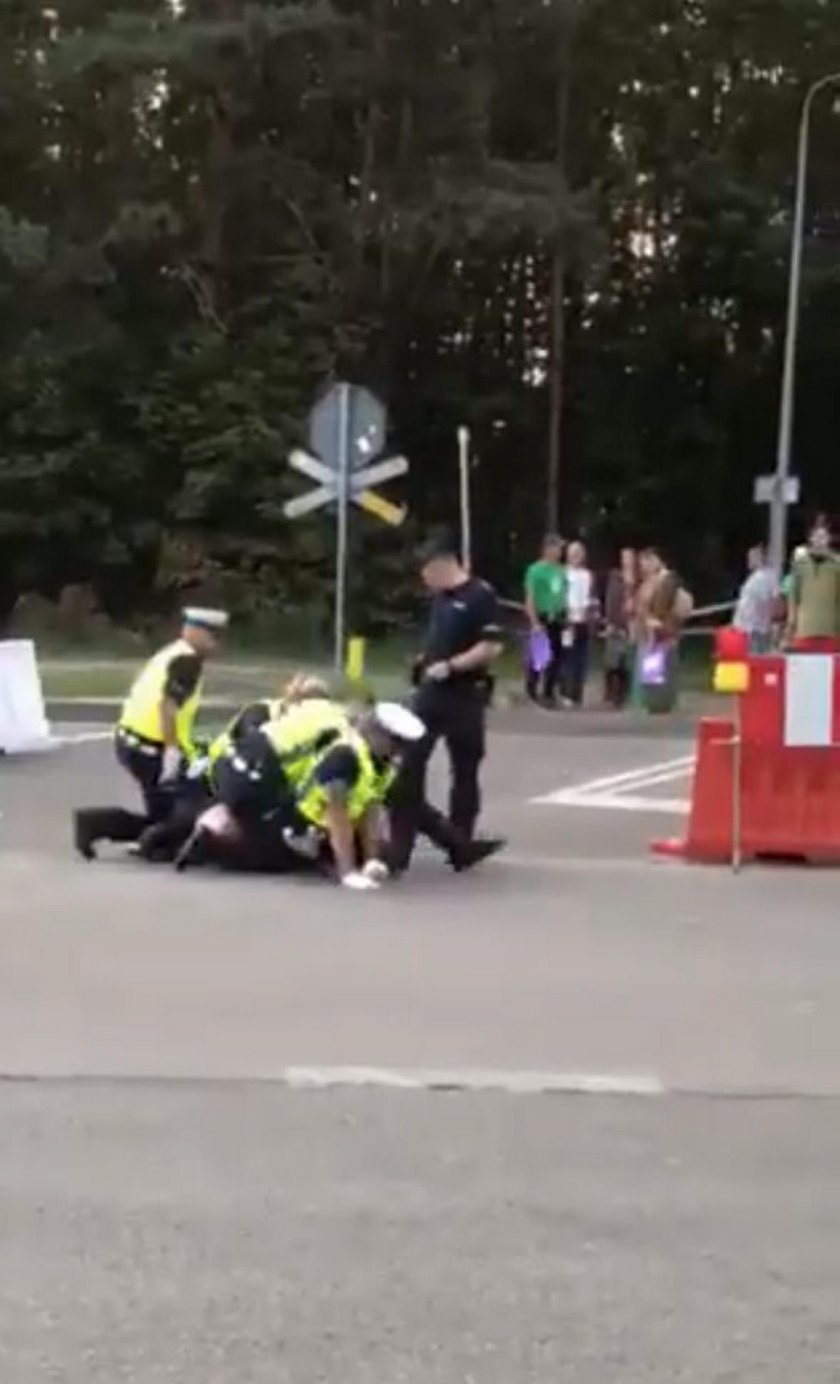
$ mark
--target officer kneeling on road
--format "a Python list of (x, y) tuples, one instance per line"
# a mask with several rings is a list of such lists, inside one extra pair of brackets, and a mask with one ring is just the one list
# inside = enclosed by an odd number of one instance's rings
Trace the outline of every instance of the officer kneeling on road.
[(384, 809), (396, 777), (398, 763), (403, 753), (422, 741), (427, 731), (419, 717), (400, 704), (383, 702), (362, 715), (357, 724), (322, 754), (298, 794), (296, 806), (299, 817), (324, 834), (341, 885), (356, 890), (376, 889), (391, 873), (384, 859)]
[(84, 809), (74, 813), (75, 845), (82, 857), (94, 860), (96, 842), (102, 839), (135, 843), (149, 826), (165, 820), (172, 810), (177, 792), (185, 782), (190, 764), (199, 754), (193, 738), (193, 728), (200, 701), (204, 662), (217, 648), (220, 636), (228, 624), (228, 614), (218, 610), (191, 608), (185, 609), (180, 637), (156, 653), (146, 664), (130, 688), (114, 735), (117, 760), (139, 786), (145, 810), (141, 815), (116, 807)]
[[(140, 837), (140, 851), (145, 858), (156, 861), (172, 861), (181, 851), (180, 868), (184, 867), (200, 854), (199, 844), (190, 840), (199, 818), (217, 796), (217, 777), (220, 766), (223, 780), (230, 771), (230, 764), (242, 764), (242, 750), (250, 744), (256, 744), (258, 751), (264, 750), (264, 740), (258, 737), (251, 741), (252, 734), (262, 727), (274, 726), (294, 707), (304, 702), (317, 703), (313, 710), (317, 719), (319, 706), (329, 702), (328, 688), (320, 678), (299, 672), (281, 689), (279, 697), (258, 699), (243, 706), (226, 727), (210, 744), (205, 755), (191, 764), (186, 781), (178, 792), (172, 812), (167, 818), (147, 828)], [(233, 773), (233, 782), (237, 792), (241, 787), (241, 775)], [(329, 724), (337, 722), (337, 710), (326, 717)], [(256, 757), (261, 763), (262, 757), (259, 752)]]
[(269, 718), (246, 727), (240, 735), (227, 733), (211, 748), (210, 785), (220, 811), (203, 814), (175, 863), (179, 870), (211, 860), (229, 868), (259, 870), (288, 869), (289, 859), (279, 832), (292, 839), (295, 794), (313, 769), (319, 754), (350, 728), (347, 709), (330, 699), (324, 685), (317, 679), (297, 678)]
[[(479, 769), (485, 754), (486, 712), (493, 686), (491, 668), (502, 649), (502, 630), (496, 593), (487, 583), (469, 575), (459, 559), (456, 545), (443, 533), (422, 548), (420, 557), (423, 581), (433, 596), (424, 650), (416, 666), (416, 690), (412, 706), (428, 730), (424, 738), (407, 752), (392, 797), (390, 862), (396, 871), (407, 869), (419, 831), (447, 852), (455, 870), (466, 870), (502, 849), (503, 841), (474, 837), (480, 810)], [(428, 763), (439, 740), (444, 739), (450, 759), (451, 785), (448, 821), (425, 798)]]
[[(233, 869), (289, 870), (307, 860), (331, 867), (344, 887), (355, 890), (375, 890), (389, 875), (383, 848), (384, 805), (395, 778), (399, 759), (406, 747), (421, 741), (426, 729), (416, 715), (398, 704), (380, 703), (351, 724), (348, 720), (331, 742), (311, 754), (311, 741), (305, 742), (306, 772), (295, 769), (289, 742), (284, 743), (291, 774), (285, 772), (283, 785), (270, 772), (262, 775), (259, 796), (251, 795), (252, 817), (243, 812), (243, 799), (221, 789), (222, 805), (208, 810), (198, 827), (202, 834), (202, 857)], [(255, 784), (253, 768), (242, 776)], [(230, 808), (225, 798), (236, 803)], [(290, 779), (295, 783), (289, 794)]]

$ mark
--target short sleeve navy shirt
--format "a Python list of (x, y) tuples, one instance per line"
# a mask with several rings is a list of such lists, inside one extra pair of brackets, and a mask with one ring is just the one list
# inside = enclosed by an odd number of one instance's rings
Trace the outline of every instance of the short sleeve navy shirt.
[(482, 641), (502, 642), (503, 637), (498, 600), (495, 592), (489, 584), (477, 578), (471, 577), (456, 587), (436, 594), (432, 601), (423, 656), (424, 664), (448, 660), (467, 651)]

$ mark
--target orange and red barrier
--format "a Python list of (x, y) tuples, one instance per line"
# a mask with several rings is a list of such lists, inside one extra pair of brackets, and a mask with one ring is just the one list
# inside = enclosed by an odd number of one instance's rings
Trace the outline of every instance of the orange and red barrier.
[[(652, 842), (653, 852), (699, 862), (720, 863), (744, 859), (781, 858), (840, 864), (840, 655), (812, 654), (748, 657), (740, 641), (721, 638), (714, 685), (737, 692), (736, 713), (732, 718), (704, 718), (698, 727), (696, 760), (687, 833), (683, 839)], [(722, 678), (719, 674), (721, 667), (730, 669)]]

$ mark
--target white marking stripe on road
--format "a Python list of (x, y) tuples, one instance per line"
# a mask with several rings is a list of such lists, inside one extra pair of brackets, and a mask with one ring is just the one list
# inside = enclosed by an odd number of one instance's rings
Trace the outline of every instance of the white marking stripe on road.
[(280, 1074), (280, 1080), (295, 1090), (326, 1090), (342, 1087), (368, 1087), (420, 1091), (506, 1092), (512, 1094), (569, 1094), (655, 1097), (665, 1095), (665, 1087), (657, 1077), (648, 1075), (579, 1074), (530, 1070), (501, 1071), (478, 1069), (427, 1070), (419, 1069), (327, 1066), (323, 1067), (290, 1067)]
[(694, 762), (694, 755), (688, 755), (671, 760), (663, 761), (615, 774), (591, 780), (532, 799), (535, 804), (552, 804), (569, 792), (590, 795), (606, 791), (621, 792), (625, 787), (629, 791), (647, 786), (651, 781), (661, 781), (656, 776), (664, 774), (678, 778), (688, 773)]
[(109, 740), (113, 738), (113, 729), (107, 730), (83, 731), (57, 735), (53, 737), (53, 745), (64, 747)]
[(631, 794), (589, 794), (573, 789), (551, 795), (549, 799), (538, 800), (540, 804), (577, 808), (673, 814), (687, 814), (690, 808), (690, 802), (686, 799), (647, 797)]

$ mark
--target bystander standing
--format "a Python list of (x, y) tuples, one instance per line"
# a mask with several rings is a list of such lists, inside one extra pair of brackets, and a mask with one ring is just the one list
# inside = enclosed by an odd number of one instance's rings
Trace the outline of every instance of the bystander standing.
[(543, 669), (536, 668), (529, 656), (526, 674), (526, 691), (531, 700), (541, 700), (548, 705), (554, 705), (557, 695), (563, 650), (562, 638), (567, 598), (567, 576), (562, 564), (563, 540), (554, 534), (544, 539), (540, 558), (528, 567), (525, 576), (525, 607), (529, 622), (531, 633), (544, 630), (549, 648), (549, 660)]
[(755, 654), (768, 653), (772, 646), (774, 622), (779, 592), (779, 586), (772, 568), (768, 564), (766, 550), (763, 544), (757, 544), (750, 548), (747, 557), (748, 574), (741, 586), (733, 620), (734, 627), (747, 635), (751, 652)]
[(792, 568), (787, 611), (787, 641), (795, 650), (810, 652), (840, 652), (840, 559), (833, 550), (831, 530), (824, 516), (819, 516), (809, 534), (807, 551), (795, 560)]
[(659, 712), (672, 711), (677, 701), (677, 671), (679, 635), (683, 623), (691, 613), (692, 600), (674, 572), (666, 566), (659, 552), (653, 548), (646, 548), (640, 555), (640, 582), (635, 611), (636, 665), (636, 681), (649, 710)]
[(573, 541), (568, 545), (566, 563), (567, 596), (566, 601), (566, 619), (562, 637), (563, 650), (561, 683), (565, 705), (575, 707), (582, 705), (588, 669), (592, 626), (597, 609), (593, 575), (587, 564), (586, 549), (581, 541)]
[(605, 639), (604, 660), (604, 691), (606, 703), (619, 710), (626, 704), (631, 687), (633, 663), (633, 624), (639, 579), (637, 554), (634, 548), (621, 549), (619, 565), (608, 573), (604, 602)]

